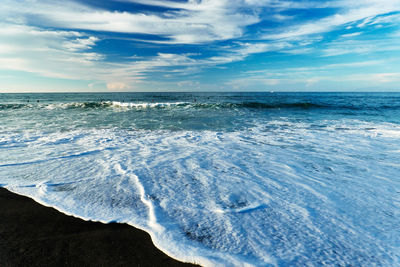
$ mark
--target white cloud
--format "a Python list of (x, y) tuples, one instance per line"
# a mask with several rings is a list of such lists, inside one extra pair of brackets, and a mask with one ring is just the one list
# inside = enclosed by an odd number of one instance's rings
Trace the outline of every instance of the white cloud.
[(34, 16), (36, 23), (52, 27), (87, 30), (129, 33), (141, 33), (162, 36), (169, 39), (164, 43), (180, 43), (185, 44), (200, 43), (231, 39), (241, 37), (246, 26), (256, 23), (260, 20), (255, 13), (247, 12), (242, 12), (233, 5), (228, 0), (214, 1), (209, 0), (200, 2), (192, 1), (181, 3), (169, 1), (133, 1), (147, 4), (180, 8), (176, 11), (170, 11), (159, 14), (121, 12), (104, 10), (69, 1), (64, 1), (61, 6), (59, 1), (51, 0), (34, 1), (22, 0), (2, 0), (0, 15), (7, 18), (9, 14), (27, 19)]
[[(106, 10), (70, 1), (64, 1), (62, 5), (57, 0), (43, 0), (39, 1), (21, 0), (2, 0), (0, 14), (8, 20), (28, 21), (33, 17), (38, 25), (71, 29), (103, 31), (126, 33), (141, 33), (160, 36), (167, 38), (166, 40), (142, 40), (147, 42), (166, 43), (194, 44), (233, 39), (242, 37), (245, 33), (247, 26), (260, 22), (260, 12), (269, 9), (267, 15), (270, 19), (279, 20), (292, 20), (294, 16), (282, 15), (281, 12), (290, 9), (322, 8), (332, 6), (342, 8), (349, 11), (319, 20), (315, 23), (308, 23), (286, 29), (282, 33), (265, 35), (264, 39), (272, 39), (291, 38), (311, 34), (325, 32), (333, 27), (346, 23), (367, 18), (370, 19), (375, 16), (399, 9), (399, 5), (390, 0), (374, 1), (331, 1), (327, 3), (323, 3), (316, 1), (255, 0), (208, 0), (198, 1), (190, 0), (186, 2), (151, 0), (119, 0), (123, 2), (130, 2), (168, 8), (167, 11), (156, 13), (145, 12), (139, 13)], [(13, 14), (12, 18), (6, 14)]]
[(346, 38), (358, 36), (362, 34), (361, 32), (356, 32), (352, 33), (346, 34), (341, 35), (341, 37)]
[(356, 74), (348, 75), (345, 80), (352, 81), (359, 81), (368, 82), (373, 84), (390, 83), (399, 83), (400, 81), (400, 72), (394, 72), (390, 73), (378, 73), (360, 74)]
[[(347, 62), (330, 64), (326, 64), (318, 66), (308, 67), (293, 67), (277, 69), (268, 69), (252, 71), (247, 71), (243, 73), (246, 77), (250, 78), (257, 79), (268, 77), (274, 79), (274, 78), (279, 79), (286, 77), (297, 78), (295, 79), (302, 78), (307, 79), (307, 83), (314, 83), (322, 79), (322, 73), (326, 76), (324, 80), (328, 79), (326, 75), (333, 70), (343, 70), (351, 73), (355, 71), (360, 71), (361, 68), (367, 68), (373, 66), (376, 68), (382, 67), (386, 65), (392, 61), (398, 61), (398, 59), (394, 58), (390, 60), (374, 60), (351, 62)], [(319, 78), (314, 77), (318, 74)]]
[[(384, 20), (382, 15), (400, 11), (400, 2), (391, 0), (372, 0), (362, 1), (344, 0), (342, 1), (334, 1), (329, 4), (330, 5), (341, 9), (341, 11), (333, 15), (311, 22), (302, 23), (288, 28), (282, 29), (279, 33), (265, 34), (262, 38), (267, 40), (288, 39), (297, 39), (302, 36), (325, 33), (333, 30), (340, 26), (349, 27), (345, 25), (361, 21), (358, 27), (362, 27), (368, 24), (378, 23)], [(391, 17), (393, 15), (386, 15)]]
[(382, 35), (380, 39), (375, 39), (371, 40), (367, 39), (360, 40), (351, 40), (353, 39), (334, 41), (327, 44), (327, 48), (321, 49), (322, 56), (326, 57), (342, 55), (349, 54), (355, 55), (360, 54), (368, 54), (381, 52), (394, 51), (400, 51), (400, 43), (399, 45), (395, 37), (390, 35), (386, 37)]
[[(198, 54), (183, 54), (159, 53), (155, 56), (146, 58), (134, 57), (123, 63), (110, 63), (104, 61), (104, 56), (90, 51), (99, 40), (97, 37), (74, 31), (51, 31), (29, 26), (6, 24), (0, 26), (0, 69), (16, 70), (30, 72), (47, 77), (94, 81), (104, 83), (108, 89), (117, 91), (134, 89), (137, 84), (146, 81), (148, 75), (154, 75), (155, 71), (172, 73), (176, 74), (183, 73), (192, 73), (211, 66), (223, 65), (231, 62), (240, 61), (253, 54), (271, 51), (286, 51), (283, 49), (291, 49), (291, 44), (284, 42), (260, 43), (238, 42), (226, 48), (228, 52), (215, 56), (200, 59)], [(335, 64), (331, 64), (318, 68), (298, 70), (293, 69), (283, 74), (271, 73), (266, 75), (262, 73), (242, 79), (240, 84), (261, 84), (272, 86), (290, 82), (286, 77), (293, 77), (292, 82), (303, 82), (310, 86), (319, 81), (330, 79), (324, 77), (306, 77), (296, 76), (295, 71), (310, 71), (337, 68), (369, 66), (380, 63), (375, 61), (366, 61), (362, 62), (355, 62)], [(338, 54), (353, 51), (355, 46), (361, 47), (359, 42), (349, 41), (337, 46), (336, 51), (330, 50), (324, 51), (328, 55)], [(398, 77), (394, 74), (374, 75), (375, 80), (391, 81)], [(197, 87), (196, 83), (190, 83), (183, 81), (178, 86), (183, 86)]]
[(63, 44), (66, 50), (75, 51), (86, 50), (91, 49), (99, 40), (98, 38), (93, 36), (89, 36), (88, 38), (78, 38), (72, 41), (68, 41)]
[(388, 24), (392, 24), (399, 23), (400, 21), (400, 14), (395, 14), (391, 15), (383, 16), (375, 18), (372, 22), (369, 23), (369, 25), (375, 25)]
[(69, 79), (90, 79), (91, 74), (87, 71), (95, 66), (97, 61), (103, 59), (102, 55), (87, 51), (91, 49), (95, 44), (98, 39), (92, 36), (84, 35), (80, 33), (68, 31), (50, 31), (28, 26), (8, 24), (3, 24), (0, 24), (0, 45), (1, 49), (0, 56), (0, 68), (2, 69), (32, 72), (47, 77)]
[(369, 24), (370, 24), (373, 19), (372, 15), (371, 17), (368, 17), (362, 20), (362, 22), (357, 25), (358, 28), (362, 28)]
[(109, 82), (111, 83), (107, 83), (107, 89), (111, 90), (112, 91), (119, 91), (131, 89), (131, 86), (129, 84), (122, 82)]
[[(392, 62), (398, 62), (397, 58), (382, 60), (371, 60), (352, 62), (352, 61), (340, 63), (326, 64), (318, 66), (308, 67), (270, 68), (270, 69), (247, 71), (240, 73), (238, 78), (231, 81), (227, 84), (234, 85), (238, 88), (261, 88), (265, 85), (271, 90), (275, 84), (277, 89), (287, 88), (293, 90), (299, 90), (299, 88), (308, 89), (318, 89), (325, 90), (325, 85), (334, 90), (334, 84), (346, 84), (347, 87), (350, 84), (361, 87), (365, 87), (369, 85), (380, 86), (383, 84), (395, 84), (400, 82), (400, 73), (396, 72), (389, 72), (383, 73), (379, 71)], [(298, 88), (292, 86), (296, 84)]]
[(238, 43), (227, 52), (222, 55), (199, 59), (194, 59), (199, 54), (183, 54), (159, 53), (155, 56), (145, 58), (137, 57), (129, 58), (126, 62), (112, 63), (105, 61), (106, 57), (101, 54), (90, 51), (101, 40), (94, 36), (74, 31), (52, 31), (30, 26), (8, 24), (2, 23), (0, 29), (0, 69), (21, 71), (34, 73), (44, 77), (103, 82), (109, 90), (124, 90), (131, 89), (134, 84), (145, 81), (148, 75), (154, 75), (154, 71), (166, 72), (178, 74), (189, 74), (211, 66), (215, 66), (242, 60), (252, 54), (265, 52), (272, 47), (262, 43)]

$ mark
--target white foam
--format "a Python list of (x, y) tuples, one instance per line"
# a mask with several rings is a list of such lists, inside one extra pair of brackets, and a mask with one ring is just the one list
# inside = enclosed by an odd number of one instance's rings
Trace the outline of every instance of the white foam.
[[(50, 110), (60, 109), (79, 108), (93, 107), (96, 108), (102, 107), (106, 108), (108, 107), (121, 110), (128, 109), (141, 109), (164, 108), (170, 108), (180, 106), (187, 106), (191, 104), (190, 102), (130, 102), (108, 101), (101, 101), (99, 102), (77, 102), (55, 103), (51, 103), (39, 104), (38, 107)], [(35, 107), (31, 105), (30, 107)]]
[(107, 103), (111, 103), (113, 107), (126, 108), (146, 109), (147, 108), (165, 108), (177, 106), (182, 105), (188, 105), (191, 103), (187, 102), (146, 102), (140, 103), (124, 102), (113, 101)]
[(131, 178), (136, 186), (139, 192), (141, 202), (147, 206), (148, 210), (148, 225), (152, 230), (153, 231), (159, 232), (164, 231), (163, 227), (157, 223), (156, 215), (155, 214), (153, 205), (146, 195), (145, 189), (144, 188), (139, 179), (136, 175), (127, 173), (121, 166), (122, 165), (118, 164), (115, 167), (117, 172), (124, 176), (127, 176)]
[(96, 130), (85, 129), (53, 133), (25, 132), (11, 136), (4, 132), (0, 133), (0, 183), (14, 192), (28, 196), (45, 205), (54, 207), (65, 213), (89, 220), (105, 222), (124, 222), (149, 232), (155, 245), (174, 258), (207, 266), (286, 265), (392, 265), (398, 262), (399, 221), (395, 215), (399, 212), (394, 200), (398, 199), (400, 148), (400, 137), (395, 134), (369, 135), (365, 132), (375, 131), (380, 133), (397, 130), (395, 125), (355, 121), (326, 122), (327, 127), (314, 128), (311, 124), (276, 121), (271, 121), (254, 128), (235, 132), (191, 131), (131, 131), (114, 129)]

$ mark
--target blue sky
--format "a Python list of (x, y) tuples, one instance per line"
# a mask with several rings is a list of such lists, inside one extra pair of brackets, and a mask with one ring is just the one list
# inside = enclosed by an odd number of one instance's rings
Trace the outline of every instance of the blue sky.
[(107, 1), (87, 0), (0, 0), (0, 92), (150, 91), (400, 91), (400, 0), (331, 0), (327, 1), (307, 0), (191, 0), (187, 1), (135, 0), (111, 0)]

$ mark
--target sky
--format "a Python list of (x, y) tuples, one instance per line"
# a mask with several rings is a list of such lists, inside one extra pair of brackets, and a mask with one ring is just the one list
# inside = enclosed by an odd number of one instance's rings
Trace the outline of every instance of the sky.
[(400, 0), (178, 0), (63, 0), (0, 0), (0, 92), (38, 92), (193, 91), (400, 91)]

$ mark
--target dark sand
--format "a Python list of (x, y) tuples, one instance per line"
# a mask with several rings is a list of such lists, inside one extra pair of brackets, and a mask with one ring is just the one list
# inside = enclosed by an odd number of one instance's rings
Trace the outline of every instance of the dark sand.
[(96, 222), (90, 222), (62, 214), (54, 209), (42, 206), (31, 199), (10, 192), (0, 187), (0, 266), (192, 266), (177, 261), (169, 257), (155, 247), (147, 233), (125, 224), (104, 224)]

